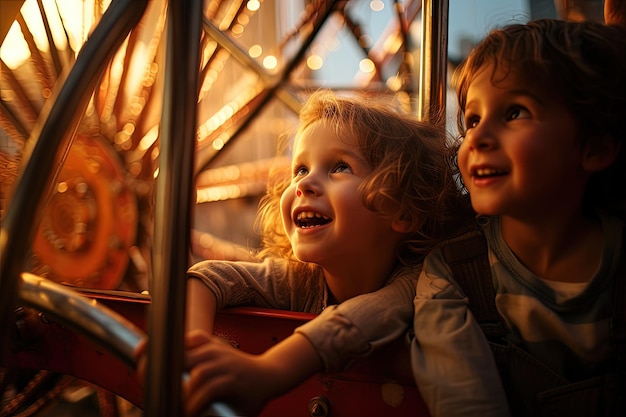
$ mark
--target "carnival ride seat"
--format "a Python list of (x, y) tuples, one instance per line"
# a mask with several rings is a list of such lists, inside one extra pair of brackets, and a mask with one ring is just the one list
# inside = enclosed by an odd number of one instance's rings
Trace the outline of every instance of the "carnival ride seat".
[[(31, 274), (23, 274), (20, 285), (20, 296), (29, 307), (19, 307), (7, 362), (13, 369), (28, 370), (45, 370), (80, 379), (121, 397), (138, 407), (143, 408), (144, 395), (142, 385), (135, 371), (133, 352), (145, 334), (147, 312), (150, 302), (150, 296), (122, 291), (87, 290), (60, 285)], [(268, 417), (327, 416), (429, 416), (412, 378), (407, 342), (401, 338), (374, 352), (370, 357), (357, 360), (346, 370), (338, 373), (318, 373), (282, 396), (268, 403), (260, 415)], [(216, 320), (215, 332), (236, 348), (251, 353), (261, 353), (291, 334), (297, 326), (314, 317), (312, 314), (246, 307), (229, 309), (219, 313)], [(211, 415), (236, 415), (236, 404), (216, 406)]]

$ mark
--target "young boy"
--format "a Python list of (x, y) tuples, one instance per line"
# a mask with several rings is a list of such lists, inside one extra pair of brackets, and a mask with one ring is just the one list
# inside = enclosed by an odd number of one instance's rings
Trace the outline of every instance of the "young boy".
[[(455, 263), (466, 258), (452, 240), (433, 251), (426, 259), (418, 282), (415, 303), (414, 377), (433, 416), (503, 415), (483, 412), (493, 397), (489, 390), (495, 376), (491, 363), (479, 364), (473, 355), (486, 350), (474, 318), (488, 317), (489, 323), (482, 323), (490, 338), (513, 416), (617, 416), (626, 414), (625, 397), (624, 315), (626, 295), (624, 264), (624, 203), (626, 199), (626, 32), (620, 27), (588, 22), (542, 20), (495, 30), (473, 50), (458, 75), (459, 125), (463, 137), (458, 152), (458, 166), (475, 211), (479, 214), (479, 232), (473, 232), (472, 248), (484, 233), (489, 266), (484, 274), (457, 273)], [(472, 396), (465, 395), (469, 384), (476, 384), (486, 380), (484, 388), (472, 389)]]

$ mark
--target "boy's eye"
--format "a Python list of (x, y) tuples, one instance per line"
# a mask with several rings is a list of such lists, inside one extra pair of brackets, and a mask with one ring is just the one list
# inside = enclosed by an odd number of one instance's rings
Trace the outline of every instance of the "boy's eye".
[(476, 116), (470, 116), (472, 115), (468, 116), (467, 116), (465, 120), (465, 125), (466, 129), (470, 129), (476, 127), (478, 124), (480, 119)]
[(512, 108), (508, 111), (506, 118), (506, 120), (512, 120), (524, 118), (528, 118), (530, 116), (530, 112), (526, 109), (522, 107), (517, 106)]

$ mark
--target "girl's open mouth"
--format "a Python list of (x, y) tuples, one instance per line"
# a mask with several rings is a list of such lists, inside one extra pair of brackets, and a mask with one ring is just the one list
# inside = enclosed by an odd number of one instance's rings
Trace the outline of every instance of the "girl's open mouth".
[(321, 214), (316, 212), (308, 211), (296, 213), (295, 219), (295, 223), (297, 227), (302, 228), (311, 228), (321, 226), (329, 223), (333, 220), (327, 216)]

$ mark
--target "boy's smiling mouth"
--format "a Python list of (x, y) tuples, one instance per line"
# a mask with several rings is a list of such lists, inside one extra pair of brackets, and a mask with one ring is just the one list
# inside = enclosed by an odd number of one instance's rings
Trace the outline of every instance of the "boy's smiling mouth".
[(508, 172), (507, 171), (491, 168), (478, 168), (471, 171), (472, 176), (476, 178), (482, 178), (498, 176), (502, 176), (508, 174)]
[(310, 211), (303, 211), (297, 213), (294, 217), (294, 221), (297, 227), (302, 228), (310, 228), (322, 226), (331, 222), (333, 220), (327, 216), (321, 214), (316, 212)]

